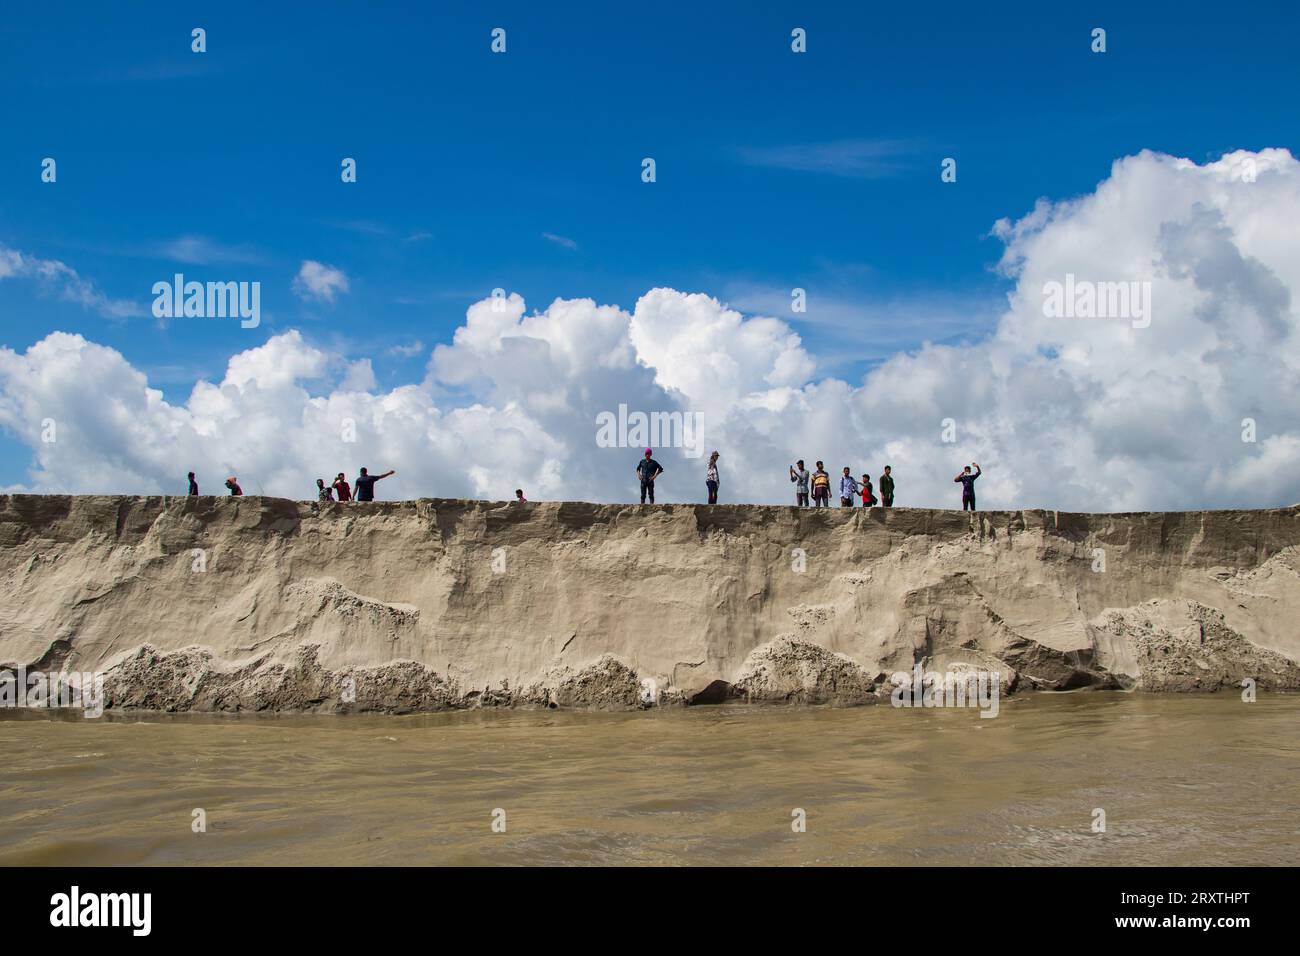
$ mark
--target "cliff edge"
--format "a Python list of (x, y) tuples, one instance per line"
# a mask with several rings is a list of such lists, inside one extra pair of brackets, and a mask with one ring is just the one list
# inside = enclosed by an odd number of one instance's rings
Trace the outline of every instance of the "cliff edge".
[(929, 670), (975, 668), (1000, 671), (1005, 690), (1129, 688), (1154, 691), (1213, 691), (1253, 677), (1261, 690), (1300, 690), (1300, 506), (1273, 510), (1089, 515), (1036, 510), (980, 513), (916, 509), (811, 509), (744, 505), (609, 505), (571, 502), (509, 503), (439, 499), (361, 504), (298, 502), (271, 498), (0, 495), (0, 667), (103, 672), (108, 707), (211, 711), (417, 711), (500, 705), (625, 708), (655, 703), (749, 700), (867, 703), (887, 697), (889, 675), (921, 663)]

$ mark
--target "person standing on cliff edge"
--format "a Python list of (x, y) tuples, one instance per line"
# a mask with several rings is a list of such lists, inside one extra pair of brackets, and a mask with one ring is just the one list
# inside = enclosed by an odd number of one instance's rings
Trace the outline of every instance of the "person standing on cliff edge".
[(189, 496), (199, 496), (199, 490), (195, 474), (194, 472), (188, 472), (188, 483), (189, 487), (188, 492)]
[(225, 485), (229, 491), (230, 496), (242, 496), (243, 494), (242, 489), (238, 483), (236, 476), (232, 476), (226, 480)]
[(974, 475), (971, 471), (971, 466), (966, 466), (961, 473), (954, 478), (954, 482), (959, 482), (963, 485), (962, 496), (962, 511), (976, 512), (976, 498), (974, 488), (974, 482), (982, 473), (977, 463), (971, 462), (975, 469)]
[(374, 500), (374, 485), (377, 481), (395, 474), (395, 469), (379, 475), (372, 476), (368, 474), (367, 468), (362, 467), (359, 474), (354, 483), (355, 489), (355, 499), (359, 502), (369, 502)]
[(854, 497), (858, 494), (859, 490), (857, 483), (851, 476), (851, 470), (849, 466), (845, 466), (842, 470), (842, 476), (840, 479), (840, 503), (841, 507), (854, 507)]
[(796, 484), (796, 507), (805, 507), (809, 505), (809, 482), (810, 476), (802, 459), (797, 461), (795, 466), (789, 468), (790, 481)]
[(640, 503), (645, 505), (648, 493), (650, 503), (654, 503), (654, 481), (664, 470), (652, 457), (652, 450), (648, 448), (644, 452), (644, 459), (638, 463), (635, 470), (640, 480)]
[(345, 477), (344, 473), (340, 472), (333, 483), (333, 487), (337, 493), (337, 500), (341, 502), (348, 502), (352, 500), (351, 493), (351, 489)]
[(812, 475), (812, 493), (813, 507), (829, 507), (830, 476), (824, 469), (823, 461), (816, 461), (816, 469)]
[(864, 508), (874, 507), (877, 503), (877, 499), (875, 495), (869, 474), (863, 474), (860, 486), (860, 491)]
[(711, 455), (708, 464), (706, 474), (706, 486), (708, 490), (708, 504), (718, 504), (717, 499), (720, 482), (717, 466), (717, 461), (719, 457), (719, 452), (714, 450)]
[(886, 508), (892, 507), (894, 495), (894, 480), (892, 476), (890, 466), (885, 466), (884, 471), (879, 480), (879, 487), (882, 506)]

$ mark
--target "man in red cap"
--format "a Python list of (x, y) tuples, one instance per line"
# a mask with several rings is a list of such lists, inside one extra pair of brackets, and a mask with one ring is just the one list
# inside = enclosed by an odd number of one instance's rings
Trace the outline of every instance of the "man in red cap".
[(650, 503), (654, 503), (654, 481), (663, 471), (662, 467), (652, 458), (652, 450), (647, 448), (644, 453), (644, 457), (636, 467), (636, 472), (640, 478), (641, 504), (645, 504), (648, 496)]

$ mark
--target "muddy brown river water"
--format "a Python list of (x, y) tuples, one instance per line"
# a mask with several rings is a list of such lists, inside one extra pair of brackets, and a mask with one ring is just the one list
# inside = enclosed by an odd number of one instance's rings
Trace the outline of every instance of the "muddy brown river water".
[[(1004, 699), (999, 717), (981, 720), (975, 710), (840, 709), (728, 706), (631, 713), (477, 712), (402, 717), (108, 716), (92, 721), (10, 711), (0, 716), (0, 865), (198, 864), (437, 864), (1120, 865), (1297, 864), (1300, 859), (1300, 697), (1265, 697), (1248, 705), (1235, 695), (1196, 696), (1078, 693)], [(1105, 833), (1093, 832), (1098, 810), (1105, 811)], [(206, 832), (193, 832), (198, 809), (206, 818)]]

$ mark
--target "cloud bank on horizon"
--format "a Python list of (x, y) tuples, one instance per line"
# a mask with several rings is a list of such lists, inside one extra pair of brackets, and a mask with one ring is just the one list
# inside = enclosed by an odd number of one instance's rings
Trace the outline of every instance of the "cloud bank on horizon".
[[(380, 497), (459, 496), (508, 500), (520, 486), (530, 499), (636, 500), (637, 435), (621, 448), (597, 440), (601, 416), (674, 411), (702, 417), (702, 447), (660, 449), (659, 501), (703, 501), (706, 451), (721, 451), (722, 502), (791, 503), (786, 467), (798, 458), (876, 476), (889, 463), (898, 481), (896, 506), (959, 506), (953, 475), (972, 460), (981, 463), (980, 507), (1108, 511), (1275, 506), (1300, 501), (1300, 354), (1295, 296), (1300, 280), (1293, 235), (1300, 216), (1300, 163), (1283, 149), (1233, 153), (1207, 165), (1147, 151), (1118, 161), (1092, 194), (1060, 202), (1041, 201), (1028, 215), (993, 227), (1005, 247), (998, 267), (1015, 285), (993, 335), (969, 345), (930, 345), (893, 356), (856, 383), (816, 375), (817, 363), (788, 321), (741, 314), (705, 294), (652, 288), (629, 310), (584, 299), (558, 300), (531, 314), (517, 294), (472, 304), (451, 342), (434, 346), (423, 381), (377, 391), (368, 357), (350, 361), (289, 330), (232, 357), (221, 382), (198, 381), (184, 404), (169, 404), (120, 353), (70, 333), (53, 332), (21, 353), (0, 349), (0, 423), (33, 450), (27, 491), (86, 493), (182, 493), (186, 471), (195, 470), (205, 493), (218, 493), (226, 475), (238, 474), (246, 492), (310, 498), (316, 477), (397, 468)], [(342, 271), (314, 263), (300, 277), (304, 290), (322, 299), (347, 290)], [(1136, 299), (1120, 313), (1096, 318), (1119, 283), (1132, 283)], [(1067, 288), (1067, 315), (1045, 306), (1047, 288)], [(1083, 290), (1099, 289), (1096, 301), (1073, 297)]]

